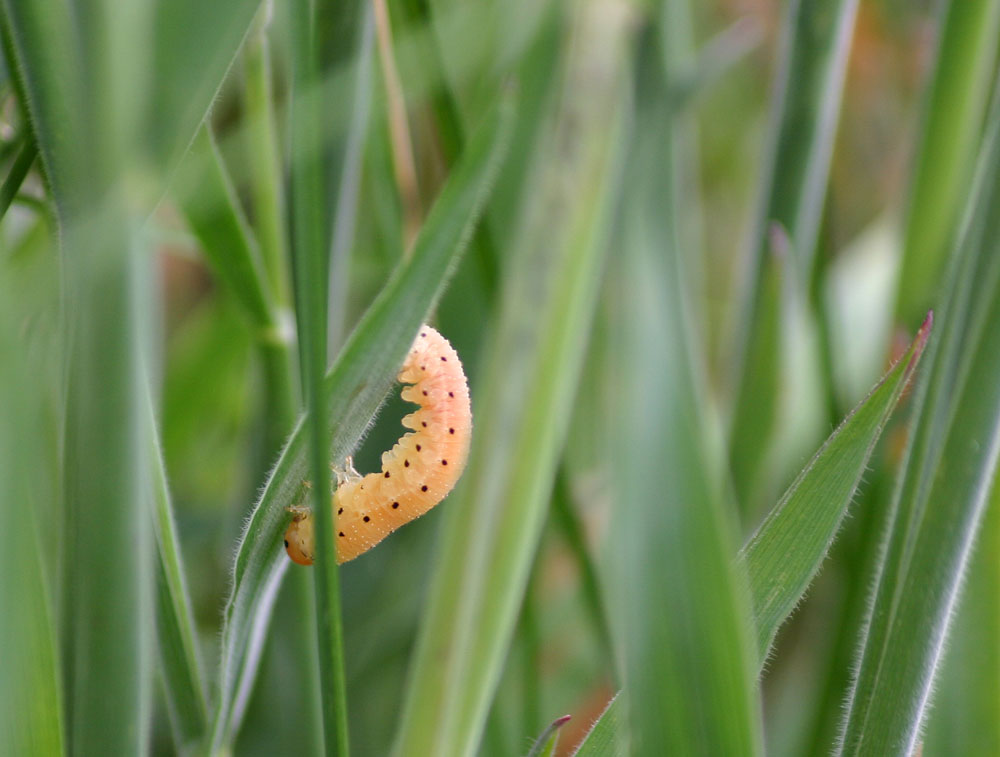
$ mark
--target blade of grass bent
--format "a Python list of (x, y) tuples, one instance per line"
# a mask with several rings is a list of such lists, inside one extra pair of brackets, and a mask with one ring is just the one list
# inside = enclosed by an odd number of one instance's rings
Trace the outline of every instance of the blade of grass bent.
[[(328, 401), (327, 425), (332, 431), (328, 458), (339, 461), (352, 452), (393, 383), (395, 374), (417, 330), (440, 295), (483, 206), (502, 157), (513, 115), (513, 102), (506, 96), (474, 135), (465, 154), (442, 191), (418, 237), (411, 260), (401, 265), (354, 331), (323, 383)], [(275, 589), (288, 563), (280, 544), (289, 517), (284, 509), (300, 495), (302, 482), (309, 477), (304, 426), (300, 421), (270, 476), (243, 533), (235, 559), (232, 591), (225, 612), (218, 702), (213, 727), (213, 743), (216, 749), (230, 742), (253, 679)]]
[(1000, 339), (1000, 254), (1000, 96), (990, 110), (990, 132), (981, 149), (971, 207), (953, 261), (939, 335), (931, 341), (930, 372), (918, 385), (917, 422), (910, 440), (904, 469), (894, 498), (885, 551), (862, 636), (856, 676), (844, 716), (839, 754), (911, 754), (917, 743), (964, 574), (978, 530), (1000, 451)]
[(487, 351), (478, 397), (474, 397), (475, 430), (469, 464), (448, 509), (438, 560), (418, 641), (394, 753), (399, 754), (471, 754), (477, 748), (510, 641), (545, 516), (545, 507), (568, 422), (602, 267), (608, 206), (616, 181), (621, 123), (607, 115), (622, 113), (623, 74), (629, 37), (627, 4), (614, 2), (588, 2), (575, 7), (564, 69), (564, 90), (539, 155), (560, 154), (559, 163), (538, 162), (537, 180), (502, 295), (499, 325)]
[(747, 573), (757, 634), (757, 650), (761, 666), (780, 626), (801, 599), (826, 556), (863, 476), (876, 443), (916, 368), (930, 332), (931, 320), (929, 315), (908, 351), (833, 433), (799, 475), (748, 541), (739, 556)]

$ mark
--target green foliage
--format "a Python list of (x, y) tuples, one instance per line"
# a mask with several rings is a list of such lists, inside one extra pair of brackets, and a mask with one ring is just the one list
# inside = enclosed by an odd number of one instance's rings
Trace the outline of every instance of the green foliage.
[[(608, 0), (380, 0), (374, 2), (199, 0), (0, 0), (0, 711), (2, 754), (611, 755), (640, 754), (996, 754), (1000, 748), (1000, 485), (1000, 98), (996, 62), (1000, 0), (908, 4), (802, 0), (745, 7), (723, 2)], [(394, 377), (420, 323), (433, 322), (458, 350), (469, 378), (475, 420), (469, 466), (448, 501), (355, 561), (336, 567), (330, 468), (351, 455), (367, 471), (400, 434)], [(290, 566), (281, 544), (291, 504), (316, 511), (318, 558), (313, 569)]]

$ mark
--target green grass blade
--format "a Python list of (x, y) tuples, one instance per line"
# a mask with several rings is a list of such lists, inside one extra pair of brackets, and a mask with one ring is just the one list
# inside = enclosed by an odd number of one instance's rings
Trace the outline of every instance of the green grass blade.
[(10, 167), (8, 174), (0, 188), (0, 220), (4, 217), (37, 155), (37, 148), (33, 140), (29, 136), (22, 145)]
[(199, 130), (188, 154), (179, 169), (174, 193), (213, 270), (232, 292), (254, 328), (258, 330), (258, 339), (278, 339), (278, 320), (255, 237), (247, 222), (209, 127), (206, 123)]
[[(43, 547), (52, 548), (52, 528), (42, 529), (38, 519), (44, 509), (40, 497), (54, 494), (45, 476), (51, 452), (46, 456), (40, 430), (45, 426), (39, 405), (38, 375), (29, 376), (23, 360), (0, 360), (0, 393), (6, 406), (0, 422), (0, 570), (0, 668), (0, 752), (12, 755), (64, 755), (61, 684), (57, 664), (58, 658), (50, 592), (43, 569)], [(12, 325), (16, 322), (6, 307), (0, 307), (0, 355), (18, 355), (25, 346), (13, 337)]]
[(987, 106), (1000, 29), (1000, 1), (991, 0), (973, 3), (951, 0), (940, 5), (937, 60), (926, 97), (919, 141), (917, 145), (904, 232), (903, 254), (897, 289), (896, 318), (901, 325), (913, 324), (936, 301), (953, 233), (957, 225), (961, 200), (966, 197), (968, 181), (972, 172), (975, 146), (982, 127), (982, 117)]
[[(730, 456), (735, 471), (747, 470), (748, 474), (734, 477), (737, 498), (745, 513), (752, 506), (759, 480), (769, 476), (766, 466), (740, 466), (743, 456), (751, 455), (762, 460), (778, 427), (778, 399), (750, 391), (750, 385), (778, 392), (780, 363), (770, 354), (780, 348), (779, 321), (774, 318), (767, 280), (769, 239), (775, 223), (786, 231), (794, 263), (792, 279), (805, 292), (811, 279), (817, 235), (824, 200), (851, 37), (858, 1), (854, 0), (793, 0), (787, 7), (771, 117), (760, 204), (750, 248), (749, 275), (746, 282), (744, 304), (738, 315), (742, 325), (738, 338), (737, 392), (730, 438)], [(768, 415), (757, 411), (761, 403), (770, 403), (776, 410)]]
[(81, 87), (76, 63), (77, 43), (68, 6), (64, 5), (49, 7), (4, 0), (0, 20), (7, 59), (15, 62), (15, 89), (29, 118), (32, 130), (59, 213), (66, 216), (80, 171), (72, 143), (73, 135), (69, 130), (60, 129), (57, 125), (75, 122), (74, 116), (80, 112), (79, 94)]
[(619, 693), (608, 705), (586, 736), (574, 752), (574, 757), (624, 757), (628, 755), (625, 719), (624, 702)]
[[(276, 453), (291, 430), (297, 409), (291, 349), (292, 337), (278, 308), (279, 296), (273, 286), (282, 284), (272, 279), (279, 274), (265, 269), (257, 239), (246, 220), (232, 181), (213, 137), (210, 126), (206, 122), (197, 133), (190, 150), (179, 167), (172, 189), (214, 272), (232, 294), (243, 310), (256, 341), (265, 378), (265, 390), (267, 394), (265, 445), (269, 455)], [(271, 267), (276, 267), (284, 261), (271, 262)]]
[[(354, 449), (394, 381), (394, 376), (421, 322), (425, 320), (440, 295), (483, 206), (502, 157), (513, 118), (513, 103), (506, 97), (473, 135), (466, 153), (444, 187), (416, 241), (412, 257), (398, 269), (351, 336), (328, 375), (324, 384), (328, 405), (327, 427), (332, 431), (328, 460), (341, 461)], [(231, 742), (252, 683), (276, 588), (289, 562), (280, 545), (289, 517), (284, 508), (293, 503), (300, 494), (303, 481), (309, 478), (306, 433), (301, 422), (285, 448), (246, 527), (236, 555), (232, 592), (225, 611), (218, 702), (213, 727), (213, 743), (216, 750)]]
[[(329, 503), (332, 495), (327, 453), (330, 442), (323, 382), (327, 361), (328, 250), (330, 237), (328, 221), (336, 193), (324, 173), (324, 161), (316, 159), (321, 153), (324, 114), (321, 101), (301, 97), (319, 83), (321, 67), (319, 41), (321, 16), (311, 0), (301, 0), (290, 5), (292, 58), (291, 161), (290, 197), (293, 239), (292, 249), (296, 319), (298, 324), (300, 362), (307, 415), (303, 425), (307, 434), (312, 497), (315, 520), (316, 559), (313, 574), (320, 695), (325, 754), (348, 756), (349, 744), (339, 573), (336, 561), (333, 515)], [(346, 103), (349, 112), (353, 103)]]
[(916, 368), (930, 332), (931, 321), (928, 317), (909, 350), (833, 433), (807, 465), (749, 540), (739, 556), (746, 570), (757, 631), (757, 652), (762, 666), (779, 628), (801, 599), (826, 556), (864, 474), (878, 439)]
[(840, 754), (911, 754), (917, 746), (935, 678), (970, 555), (994, 475), (1000, 443), (1000, 331), (994, 327), (1000, 317), (1000, 115), (1000, 97), (990, 113), (990, 132), (982, 147), (973, 194), (974, 202), (954, 257), (939, 334), (931, 341), (929, 374), (918, 384), (917, 419), (891, 513), (884, 556), (879, 569), (870, 612), (862, 630), (857, 673), (844, 716)]
[(567, 715), (557, 719), (547, 726), (528, 752), (527, 757), (552, 757), (559, 738), (559, 729), (572, 718)]
[(547, 500), (569, 419), (602, 267), (608, 206), (617, 174), (620, 122), (607, 116), (622, 112), (625, 62), (629, 36), (623, 6), (592, 1), (581, 5), (572, 19), (563, 92), (538, 155), (560, 154), (559, 165), (540, 165), (522, 233), (512, 251), (495, 338), (489, 344), (474, 407), (476, 425), (468, 468), (449, 504), (439, 558), (420, 632), (395, 750), (397, 754), (468, 754), (476, 751), (511, 638), (545, 517)]
[(153, 525), (157, 548), (156, 575), (156, 626), (160, 668), (176, 746), (181, 753), (204, 737), (208, 719), (204, 683), (197, 647), (197, 640), (166, 476), (151, 400), (147, 398), (147, 432), (150, 447)]
[(995, 716), (1000, 710), (1000, 613), (1000, 486), (999, 478), (994, 484), (966, 587), (955, 623), (955, 630), (946, 655), (934, 708), (930, 715), (924, 745), (927, 754), (944, 754), (987, 755), (1000, 754), (1000, 719)]
[(154, 74), (149, 99), (150, 111), (145, 115), (149, 126), (146, 138), (154, 170), (166, 172), (174, 167), (201, 125), (212, 104), (260, 5), (260, 0), (218, 0), (208, 3), (197, 0), (158, 0), (153, 23), (154, 35), (152, 57)]
[(737, 570), (732, 565), (735, 537), (723, 506), (720, 461), (714, 452), (690, 330), (690, 293), (677, 221), (679, 209), (671, 173), (679, 168), (670, 143), (672, 115), (662, 96), (666, 85), (657, 57), (659, 40), (649, 32), (641, 48), (635, 98), (637, 113), (621, 220), (621, 250), (616, 261), (614, 299), (615, 326), (611, 364), (610, 460), (612, 467), (611, 551), (613, 571), (609, 585), (623, 666), (630, 750), (642, 754), (758, 754), (760, 739), (748, 618)]
[(291, 298), (288, 267), (290, 259), (288, 249), (289, 234), (286, 227), (284, 182), (274, 109), (271, 56), (268, 30), (271, 24), (271, 8), (265, 4), (258, 13), (258, 18), (243, 50), (244, 62), (245, 104), (247, 125), (246, 154), (249, 167), (249, 187), (252, 199), (254, 225), (260, 245), (262, 262), (267, 275), (268, 289), (278, 306), (287, 306)]
[(560, 536), (566, 543), (578, 564), (585, 603), (601, 650), (609, 662), (614, 659), (614, 653), (606, 604), (595, 561), (585, 540), (583, 525), (574, 507), (567, 474), (564, 466), (557, 472), (552, 499), (552, 520)]

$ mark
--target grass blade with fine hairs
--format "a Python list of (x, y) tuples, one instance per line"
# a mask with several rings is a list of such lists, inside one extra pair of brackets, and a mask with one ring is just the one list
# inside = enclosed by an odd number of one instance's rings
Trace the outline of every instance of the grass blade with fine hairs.
[[(417, 239), (412, 257), (400, 266), (348, 340), (324, 382), (328, 408), (327, 425), (332, 431), (328, 459), (342, 461), (355, 447), (393, 383), (395, 374), (421, 322), (426, 318), (443, 289), (485, 201), (502, 157), (513, 118), (513, 101), (505, 96), (474, 134), (463, 158), (451, 174)], [(236, 554), (232, 591), (225, 611), (219, 689), (212, 739), (216, 749), (230, 744), (254, 676), (276, 588), (288, 563), (280, 544), (289, 517), (284, 508), (296, 501), (308, 472), (306, 433), (300, 422), (283, 451), (246, 526)]]
[(167, 481), (151, 398), (147, 395), (146, 431), (150, 445), (153, 528), (157, 547), (157, 558), (155, 571), (156, 591), (156, 627), (161, 676), (177, 750), (183, 752), (203, 738), (208, 720), (204, 681), (198, 655), (196, 635)]
[(477, 749), (514, 627), (545, 517), (545, 508), (570, 414), (602, 267), (610, 186), (615, 184), (620, 135), (618, 120), (608, 123), (607, 113), (619, 113), (623, 102), (622, 84), (629, 37), (625, 4), (599, 1), (581, 4), (570, 20), (570, 43), (563, 73), (566, 87), (549, 126), (540, 155), (557, 153), (563, 157), (557, 166), (540, 164), (532, 196), (501, 300), (499, 324), (488, 348), (474, 407), (475, 429), (468, 467), (449, 503), (438, 562), (418, 640), (395, 749), (396, 754), (469, 754)]
[(826, 556), (866, 469), (876, 443), (916, 368), (930, 332), (931, 320), (929, 315), (910, 348), (887, 375), (833, 433), (799, 475), (782, 498), (751, 537), (739, 555), (747, 574), (757, 635), (758, 661), (762, 665), (780, 626), (801, 599)]
[(996, 479), (979, 538), (950, 643), (947, 649), (934, 707), (930, 714), (924, 742), (926, 754), (948, 754), (988, 755), (1000, 754), (1000, 720), (995, 716), (1000, 710), (1000, 633), (1000, 495), (1000, 479)]
[(574, 757), (624, 757), (628, 754), (624, 715), (624, 706), (620, 692), (608, 705), (574, 752)]
[(895, 493), (884, 552), (868, 617), (862, 630), (856, 677), (845, 710), (839, 754), (911, 755), (917, 747), (931, 692), (994, 475), (1000, 443), (1000, 331), (995, 326), (1000, 318), (1000, 96), (991, 107), (989, 132), (982, 146), (972, 195), (974, 199), (953, 259), (939, 333), (930, 341), (929, 372), (919, 384), (915, 405), (917, 414), (900, 482)]

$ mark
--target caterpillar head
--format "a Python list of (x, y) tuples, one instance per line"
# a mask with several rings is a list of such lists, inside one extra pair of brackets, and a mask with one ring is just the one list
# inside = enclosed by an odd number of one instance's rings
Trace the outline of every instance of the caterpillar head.
[(295, 507), (289, 509), (293, 514), (293, 518), (284, 535), (284, 544), (289, 558), (295, 563), (307, 566), (313, 564), (315, 543), (314, 530), (314, 524), (311, 511), (307, 508)]

